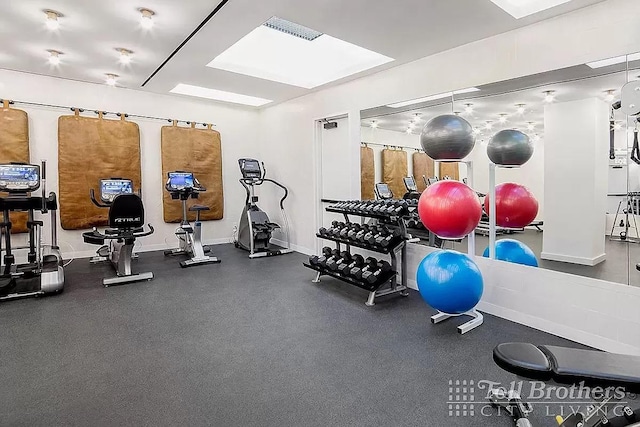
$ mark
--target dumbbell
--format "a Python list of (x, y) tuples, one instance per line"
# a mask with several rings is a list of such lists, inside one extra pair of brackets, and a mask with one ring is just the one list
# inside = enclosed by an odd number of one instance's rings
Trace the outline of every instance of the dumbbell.
[(368, 233), (370, 229), (369, 225), (365, 224), (361, 226), (359, 231), (355, 234), (354, 239), (355, 240), (359, 241), (364, 242), (364, 235)]
[(364, 262), (362, 266), (357, 266), (350, 269), (349, 275), (353, 277), (358, 280), (361, 280), (364, 272), (371, 268), (372, 269), (377, 268), (377, 259), (372, 257), (368, 257)]
[(340, 263), (345, 262), (350, 262), (351, 260), (351, 255), (348, 251), (343, 251), (339, 253), (339, 256), (333, 257), (327, 260), (326, 264), (326, 268), (331, 269), (329, 270), (335, 271), (337, 270)]
[(340, 253), (337, 249), (333, 249), (333, 250), (329, 247), (324, 247), (322, 250), (322, 255), (320, 256), (316, 255), (310, 256), (309, 261), (311, 265), (320, 266), (324, 266), (328, 258), (329, 258)]
[(373, 284), (377, 282), (382, 274), (391, 271), (391, 266), (388, 262), (384, 261), (378, 261), (375, 268), (371, 268), (365, 271), (363, 271), (361, 279), (369, 283), (369, 284)]
[(354, 228), (354, 225), (356, 224), (351, 223), (347, 223), (344, 228), (341, 229), (339, 233), (339, 237), (343, 239), (347, 239), (349, 234)]
[(376, 228), (371, 226), (370, 226), (368, 231), (362, 236), (361, 241), (372, 245), (375, 243), (375, 238), (378, 233)]
[(352, 268), (358, 267), (362, 267), (365, 262), (364, 258), (358, 254), (354, 254), (352, 258), (349, 263), (345, 262), (340, 263), (337, 268), (338, 272), (344, 275), (348, 275)]
[(327, 230), (327, 235), (330, 236), (337, 236), (342, 228), (345, 226), (345, 223), (337, 221), (333, 221), (332, 223), (332, 227), (331, 228)]
[(355, 240), (355, 236), (361, 231), (362, 227), (360, 224), (354, 223), (356, 224), (352, 224), (347, 234), (346, 238), (350, 240)]
[(401, 235), (400, 230), (396, 229), (389, 231), (387, 228), (386, 233), (376, 236), (375, 240), (375, 244), (383, 247), (387, 247), (392, 241)]

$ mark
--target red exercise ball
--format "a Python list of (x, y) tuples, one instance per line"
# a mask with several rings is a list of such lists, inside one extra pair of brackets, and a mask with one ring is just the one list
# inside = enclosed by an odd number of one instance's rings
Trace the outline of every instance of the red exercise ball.
[[(530, 224), (536, 218), (538, 211), (538, 202), (533, 194), (527, 187), (513, 183), (504, 183), (496, 186), (496, 225), (509, 228), (522, 228)], [(488, 194), (484, 201), (485, 212), (490, 216), (490, 200)]]
[(423, 225), (432, 232), (441, 238), (458, 239), (467, 235), (477, 227), (482, 215), (482, 208), (477, 194), (465, 184), (455, 180), (443, 180), (429, 186), (421, 195), (418, 205), (418, 212)]

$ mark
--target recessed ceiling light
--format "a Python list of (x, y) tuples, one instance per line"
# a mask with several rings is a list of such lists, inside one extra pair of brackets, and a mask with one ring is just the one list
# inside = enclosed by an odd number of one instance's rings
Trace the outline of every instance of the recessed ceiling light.
[(499, 116), (499, 121), (502, 125), (503, 124), (507, 122), (507, 116), (509, 116), (505, 113), (501, 113)]
[(535, 128), (535, 123), (530, 121), (531, 122), (527, 122), (527, 130), (529, 131), (533, 131)]
[(141, 8), (139, 9), (138, 9), (141, 15), (140, 18), (140, 23), (141, 27), (147, 30), (149, 30), (153, 27), (154, 23), (153, 16), (154, 18), (155, 12), (149, 9), (145, 8)]
[(118, 77), (120, 77), (117, 74), (107, 73), (105, 83), (110, 86), (115, 86), (117, 82)]
[(462, 94), (480, 91), (478, 88), (472, 87), (451, 92), (447, 92), (420, 98), (410, 100), (392, 104), (388, 104), (387, 107), (395, 108), (399, 108), (410, 105), (417, 104), (440, 99), (450, 97), (457, 94)]
[(619, 121), (615, 121), (613, 127), (614, 130), (621, 130), (622, 128), (622, 123)]
[(493, 126), (493, 122), (489, 120), (487, 121), (486, 121), (485, 125), (485, 129), (487, 130), (491, 130)]
[(44, 10), (44, 12), (46, 16), (46, 20), (45, 22), (48, 29), (54, 31), (58, 29), (60, 25), (59, 18), (63, 15), (58, 12), (51, 10)]
[(586, 65), (594, 69), (599, 68), (605, 67), (626, 62), (627, 61), (635, 61), (640, 60), (640, 53), (633, 53), (635, 54), (625, 55), (609, 58), (602, 60), (586, 63)]
[(419, 123), (421, 120), (421, 113), (415, 113), (414, 116), (414, 123)]
[(372, 120), (370, 124), (370, 127), (376, 129), (374, 128), (378, 128), (378, 122), (374, 120)]
[(412, 128), (408, 128), (406, 131), (407, 134), (411, 134), (412, 132)]
[(544, 101), (548, 103), (550, 103), (554, 101), (555, 97), (555, 91), (553, 90), (543, 91), (544, 95), (545, 93)]
[(525, 110), (525, 104), (516, 104), (516, 110), (519, 115), (520, 115), (524, 114)]
[(272, 102), (272, 100), (256, 97), (230, 92), (191, 85), (181, 83), (169, 91), (172, 93), (186, 95), (240, 104), (254, 106), (261, 106)]
[(610, 89), (610, 90), (605, 91), (605, 100), (608, 102), (613, 102), (615, 97), (614, 94), (615, 94), (615, 90), (614, 89)]
[(278, 18), (278, 30), (267, 23), (256, 28), (207, 64), (208, 67), (310, 89), (390, 62), (394, 60), (386, 56), (325, 34), (310, 36), (315, 31), (294, 23), (287, 27), (282, 23), (287, 21)]
[(466, 103), (465, 106), (465, 113), (468, 114), (472, 114), (474, 110), (473, 105), (472, 103)]
[(539, 142), (541, 140), (541, 136), (538, 134), (537, 134), (533, 136), (533, 141), (535, 142)]
[(55, 50), (48, 50), (49, 55), (48, 60), (49, 64), (53, 66), (58, 66), (60, 63), (60, 56), (63, 53)]
[(480, 135), (478, 134), (482, 133), (482, 130), (476, 127), (477, 128), (473, 128), (473, 133), (476, 135)]
[(490, 0), (495, 4), (518, 20), (519, 19), (542, 11), (562, 4), (567, 3), (572, 0)]
[(116, 48), (116, 51), (118, 51), (120, 55), (119, 58), (119, 62), (124, 65), (127, 65), (131, 63), (131, 56), (133, 53), (131, 50), (123, 48)]

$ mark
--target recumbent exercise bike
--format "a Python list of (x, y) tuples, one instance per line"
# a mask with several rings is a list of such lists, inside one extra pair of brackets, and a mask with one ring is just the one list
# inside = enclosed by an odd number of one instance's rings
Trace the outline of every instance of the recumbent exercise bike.
[[(4, 235), (4, 249), (0, 238), (0, 251), (5, 253), (0, 262), (0, 300), (59, 293), (63, 290), (65, 280), (62, 257), (57, 242), (57, 195), (52, 192), (46, 195), (46, 164), (43, 160), (42, 166), (20, 163), (0, 164), (0, 192), (5, 192), (9, 194), (0, 198), (0, 211), (3, 215), (0, 225), (0, 236)], [(12, 230), (11, 212), (28, 212), (27, 228), (28, 232), (28, 245), (23, 247), (12, 247)], [(34, 215), (35, 211), (39, 211), (43, 214), (50, 213), (51, 245), (43, 245), (42, 236), (43, 221), (35, 220)], [(19, 249), (28, 249), (27, 263), (17, 265), (13, 251)], [(36, 196), (29, 194), (41, 188), (41, 196)]]
[(117, 273), (117, 277), (103, 278), (104, 287), (153, 279), (153, 272), (133, 273), (131, 263), (133, 257), (133, 250), (136, 238), (144, 237), (153, 234), (154, 228), (148, 223), (148, 231), (144, 231), (144, 207), (140, 196), (133, 193), (133, 185), (131, 180), (118, 178), (100, 180), (100, 200), (96, 199), (94, 190), (90, 189), (90, 198), (95, 205), (102, 208), (109, 208), (108, 228), (102, 234), (95, 226), (92, 231), (83, 233), (83, 238), (85, 243), (102, 246), (97, 250), (97, 255), (91, 259), (91, 263), (109, 261)]
[[(165, 189), (170, 193), (172, 199), (180, 199), (182, 203), (182, 220), (178, 228), (175, 233), (179, 241), (179, 247), (174, 249), (165, 251), (165, 255), (173, 256), (178, 255), (186, 255), (192, 258), (180, 262), (181, 267), (185, 268), (198, 265), (214, 263), (219, 263), (222, 261), (216, 257), (206, 255), (211, 249), (202, 245), (202, 224), (200, 218), (200, 212), (210, 210), (208, 206), (196, 205), (187, 208), (187, 199), (197, 199), (200, 193), (207, 190), (195, 177), (193, 173), (182, 171), (168, 172), (168, 178), (165, 185)], [(187, 211), (196, 211), (196, 220), (193, 226), (189, 223)]]

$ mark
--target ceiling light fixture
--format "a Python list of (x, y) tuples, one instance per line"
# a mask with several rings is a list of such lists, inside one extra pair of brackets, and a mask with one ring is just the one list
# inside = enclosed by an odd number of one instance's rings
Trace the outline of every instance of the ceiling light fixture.
[(120, 77), (117, 74), (107, 73), (105, 83), (110, 86), (115, 86), (117, 82), (118, 77)]
[(60, 24), (59, 19), (62, 15), (58, 12), (50, 10), (44, 10), (44, 12), (46, 16), (46, 20), (45, 22), (48, 29), (54, 31), (58, 29), (59, 29)]
[(452, 92), (446, 92), (442, 93), (421, 98), (419, 98), (392, 104), (388, 104), (387, 107), (394, 108), (399, 108), (404, 107), (410, 105), (417, 104), (440, 99), (445, 98), (449, 98), (457, 94), (462, 94), (476, 92), (481, 90), (473, 86), (472, 88), (468, 88), (459, 90)]
[(134, 53), (131, 50), (123, 48), (116, 48), (116, 51), (118, 51), (120, 55), (119, 58), (119, 62), (124, 65), (127, 65), (131, 63), (131, 55)]
[(640, 60), (640, 52), (628, 55), (624, 55), (597, 61), (586, 63), (586, 65), (593, 69), (600, 68), (623, 63), (627, 61), (635, 61)]
[(408, 125), (409, 129), (413, 130), (415, 128), (415, 124), (412, 120)]
[(473, 128), (473, 134), (478, 135), (482, 132), (482, 130), (476, 127), (477, 128)]
[(621, 130), (622, 128), (622, 123), (619, 121), (615, 121), (613, 127), (614, 130)]
[(516, 108), (517, 114), (521, 115), (525, 113), (525, 108), (526, 104), (519, 103), (521, 104), (515, 104)]
[(519, 19), (566, 3), (572, 0), (490, 0), (495, 4), (513, 17)]
[(527, 123), (527, 130), (529, 131), (533, 131), (535, 128), (535, 123), (530, 121), (528, 122)]
[(605, 100), (610, 103), (614, 101), (615, 95), (614, 97), (615, 91), (614, 89), (610, 89), (605, 91)]
[(491, 130), (493, 126), (493, 122), (489, 120), (485, 122), (485, 129), (487, 130)]
[(541, 138), (539, 134), (537, 134), (533, 136), (533, 140), (534, 142), (538, 142), (542, 139)]
[(54, 50), (48, 50), (49, 55), (48, 60), (49, 64), (53, 66), (57, 66), (60, 65), (61, 60), (60, 59), (61, 52)]
[(454, 111), (453, 114), (457, 116), (458, 116), (462, 113), (459, 111)]
[(411, 134), (412, 132), (412, 128), (408, 128), (406, 131), (407, 134)]
[(464, 103), (465, 109), (465, 113), (468, 114), (472, 114), (474, 111), (473, 104), (471, 103), (466, 103), (465, 105)]
[(256, 97), (230, 92), (214, 89), (180, 83), (170, 90), (171, 93), (179, 94), (210, 99), (221, 101), (258, 107), (270, 103), (272, 100)]
[(543, 92), (545, 95), (544, 101), (548, 103), (552, 103), (554, 101), (555, 97), (555, 91), (553, 90), (548, 90)]
[(501, 113), (499, 118), (499, 122), (502, 124), (506, 123), (507, 121), (507, 116), (509, 116), (505, 113)]
[(372, 120), (370, 124), (370, 127), (374, 129), (378, 128), (378, 122), (376, 120)]
[(149, 9), (145, 8), (140, 8), (139, 11), (141, 15), (140, 18), (140, 23), (141, 27), (147, 30), (150, 30), (154, 25), (154, 18), (155, 12)]
[(414, 123), (419, 123), (421, 120), (421, 113), (415, 113), (414, 116)]

